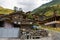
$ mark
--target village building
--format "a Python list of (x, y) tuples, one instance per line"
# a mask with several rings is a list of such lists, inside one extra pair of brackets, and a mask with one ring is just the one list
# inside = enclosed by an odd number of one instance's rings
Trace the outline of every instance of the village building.
[(25, 12), (21, 11), (16, 11), (18, 12), (14, 12), (8, 15), (6, 15), (2, 16), (0, 20), (0, 25), (1, 23), (0, 27), (7, 28), (18, 28), (23, 31), (28, 31), (33, 29), (33, 22), (35, 22), (31, 19), (27, 18), (27, 14)]
[(60, 16), (54, 16), (45, 20), (44, 21), (44, 25), (54, 27), (60, 27)]
[(33, 20), (27, 18), (27, 14), (24, 13), (26, 12), (20, 11), (16, 11), (8, 15), (5, 15), (0, 18), (0, 27), (3, 28), (8, 28), (6, 29), (13, 28), (19, 28), (20, 32), (19, 30), (20, 34), (19, 32), (19, 37), (21, 37), (20, 33), (21, 34), (20, 30), (21, 31), (23, 32), (24, 31), (25, 32), (31, 30), (33, 25)]
[[(33, 30), (33, 26), (35, 26), (34, 23), (41, 24), (44, 22), (40, 21), (40, 17), (38, 15), (32, 15), (33, 18), (31, 19), (31, 18), (28, 18), (28, 15), (30, 15), (31, 12), (28, 12), (26, 13), (21, 10), (20, 11), (16, 11), (16, 9), (15, 9), (15, 11), (8, 15), (5, 15), (1, 17), (1, 19), (0, 19), (0, 26), (1, 28), (6, 28), (6, 29), (3, 29), (3, 30), (8, 30), (8, 29), (11, 30), (10, 32), (15, 33), (13, 32), (14, 30), (18, 30), (16, 31), (16, 35), (17, 33), (19, 34), (17, 36), (14, 35), (14, 36), (10, 36), (10, 34), (8, 34), (8, 36), (5, 36), (8, 37), (9, 36), (9, 37), (18, 37), (19, 38), (23, 37), (23, 38), (31, 38), (31, 37), (34, 37), (33, 35), (30, 34), (34, 34), (34, 33), (36, 30), (35, 31)], [(36, 29), (38, 26), (36, 26)], [(37, 33), (37, 34), (40, 34), (40, 33)], [(11, 28), (13, 29), (11, 30)], [(18, 33), (17, 31), (19, 31)], [(36, 35), (35, 37), (37, 37)], [(39, 37), (40, 35), (38, 36)], [(16, 7), (15, 7), (16, 8)], [(15, 28), (15, 29), (14, 28)], [(16, 29), (17, 28), (17, 29)], [(2, 30), (2, 29), (1, 29)], [(13, 30), (14, 29), (14, 30)], [(13, 31), (12, 30), (13, 30)], [(7, 34), (6, 34), (7, 35)], [(4, 36), (4, 35), (3, 35)], [(25, 37), (24, 37), (25, 36)]]

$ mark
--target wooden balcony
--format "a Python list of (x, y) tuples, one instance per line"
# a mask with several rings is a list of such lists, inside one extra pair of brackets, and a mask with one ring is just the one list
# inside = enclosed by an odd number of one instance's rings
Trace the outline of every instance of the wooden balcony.
[(45, 25), (56, 24), (60, 24), (60, 21), (53, 21), (45, 23)]

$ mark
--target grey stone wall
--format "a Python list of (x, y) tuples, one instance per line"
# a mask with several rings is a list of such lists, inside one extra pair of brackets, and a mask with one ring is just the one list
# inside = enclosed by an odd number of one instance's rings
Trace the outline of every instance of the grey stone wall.
[(19, 32), (19, 28), (0, 28), (0, 38), (5, 38), (14, 37), (18, 37)]

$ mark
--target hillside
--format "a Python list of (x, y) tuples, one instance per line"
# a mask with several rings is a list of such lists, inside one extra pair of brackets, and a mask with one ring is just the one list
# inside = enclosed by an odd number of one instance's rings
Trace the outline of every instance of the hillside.
[(5, 8), (4, 8), (0, 6), (0, 14), (8, 14), (12, 12), (13, 12), (13, 10)]
[(41, 16), (41, 14), (44, 15), (49, 16), (53, 15), (54, 12), (52, 11), (57, 10), (57, 12), (60, 16), (60, 0), (54, 0), (48, 3), (44, 4), (41, 6), (32, 11), (32, 13), (36, 14), (40, 14)]

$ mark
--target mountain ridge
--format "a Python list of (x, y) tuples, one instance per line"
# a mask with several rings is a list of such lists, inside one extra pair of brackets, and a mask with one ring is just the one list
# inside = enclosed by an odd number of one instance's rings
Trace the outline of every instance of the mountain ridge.
[(41, 6), (33, 10), (32, 13), (39, 13), (39, 11), (40, 11), (46, 8), (46, 7), (57, 6), (55, 5), (60, 5), (60, 0), (54, 0), (48, 3), (44, 4)]

